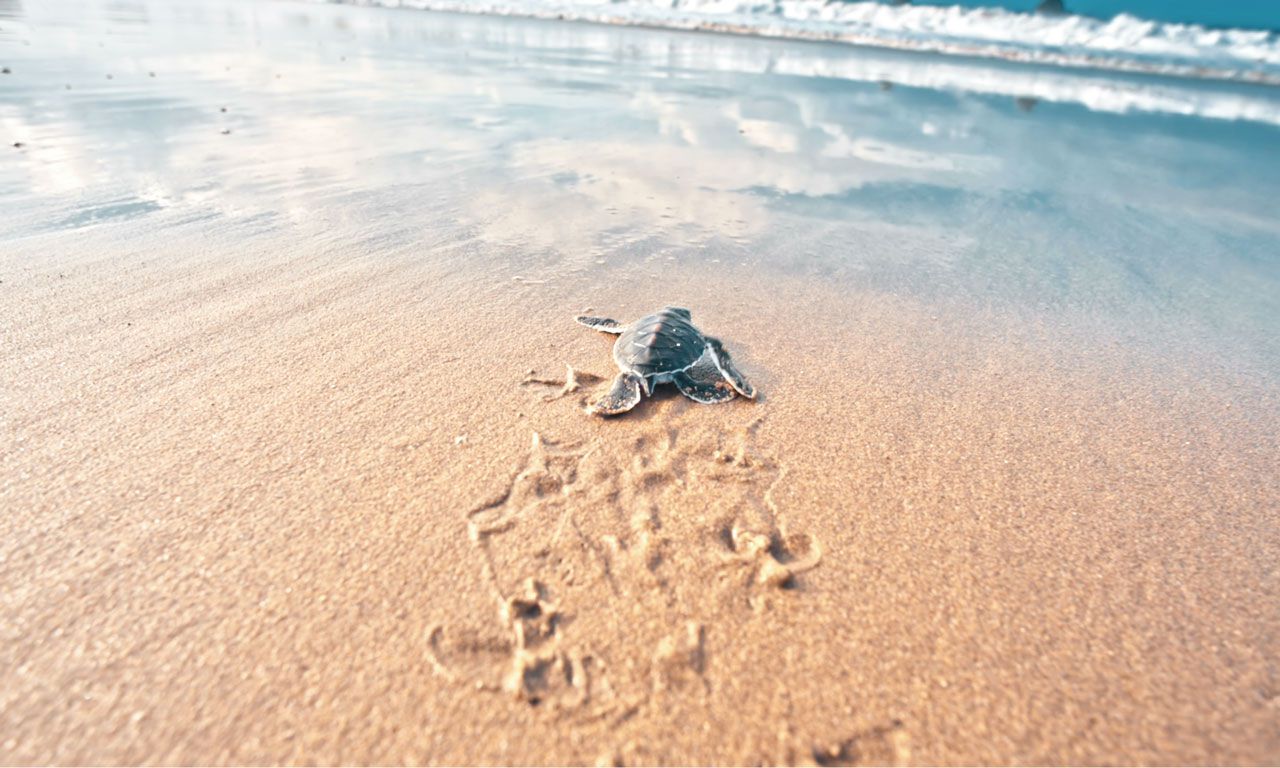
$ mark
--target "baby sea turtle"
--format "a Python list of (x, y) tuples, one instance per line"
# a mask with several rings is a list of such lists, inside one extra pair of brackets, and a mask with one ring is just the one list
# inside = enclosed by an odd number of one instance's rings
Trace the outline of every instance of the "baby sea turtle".
[(729, 354), (718, 339), (705, 335), (692, 325), (689, 309), (669, 306), (627, 325), (605, 317), (577, 316), (576, 321), (595, 330), (619, 335), (613, 350), (614, 360), (620, 370), (607, 395), (590, 407), (589, 412), (605, 415), (619, 414), (631, 409), (658, 384), (671, 382), (687, 397), (701, 403), (716, 403), (733, 399), (735, 391), (748, 398), (755, 398), (755, 390), (734, 366)]

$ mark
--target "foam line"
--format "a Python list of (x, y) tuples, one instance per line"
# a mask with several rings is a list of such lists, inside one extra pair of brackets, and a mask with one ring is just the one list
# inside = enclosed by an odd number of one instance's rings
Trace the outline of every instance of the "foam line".
[(559, 19), (837, 42), (888, 48), (995, 58), (1011, 61), (1250, 82), (1280, 85), (1280, 34), (1264, 30), (1216, 29), (1198, 25), (1155, 22), (1122, 13), (1109, 21), (1081, 16), (1019, 13), (993, 8), (919, 6), (828, 0), (629, 0), (623, 3), (600, 0), (334, 0), (353, 4), (496, 15)]

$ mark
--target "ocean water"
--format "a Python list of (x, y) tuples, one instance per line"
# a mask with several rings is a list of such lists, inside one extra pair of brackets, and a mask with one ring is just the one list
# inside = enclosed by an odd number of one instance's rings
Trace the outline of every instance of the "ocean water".
[[(1121, 14), (1157, 21), (1225, 28), (1240, 28), (1272, 30), (1280, 29), (1280, 6), (1268, 0), (1234, 0), (1230, 2), (1218, 2), (1214, 0), (1063, 0), (1063, 11), (1107, 20)], [(1033, 12), (1042, 7), (1044, 0), (913, 0), (916, 5), (957, 5), (967, 7), (991, 7), (1023, 12)]]
[(10, 253), (57, 252), (93, 237), (125, 242), (139, 232), (239, 243), (277, 236), (365, 253), (409, 248), (461, 233), (474, 241), (476, 257), (505, 262), (511, 275), (540, 281), (590, 280), (596, 270), (634, 268), (635, 280), (681, 279), (680, 265), (697, 263), (737, 280), (783, 274), (935, 304), (985, 307), (1045, 324), (1074, 318), (1156, 353), (1278, 380), (1280, 341), (1280, 89), (1262, 84), (1089, 69), (766, 37), (298, 2), (59, 2), (4, 5), (0, 49), (10, 73), (0, 77), (0, 206), (0, 241)]
[(606, 24), (650, 26), (745, 35), (831, 41), (857, 45), (1069, 66), (1280, 84), (1280, 35), (1276, 31), (1280, 5), (1232, 16), (1210, 11), (1217, 6), (1184, 4), (1170, 17), (1167, 7), (1146, 3), (1094, 2), (1075, 13), (1034, 11), (1043, 4), (922, 4), (835, 0), (566, 0), (338, 0), (362, 5), (584, 21)]

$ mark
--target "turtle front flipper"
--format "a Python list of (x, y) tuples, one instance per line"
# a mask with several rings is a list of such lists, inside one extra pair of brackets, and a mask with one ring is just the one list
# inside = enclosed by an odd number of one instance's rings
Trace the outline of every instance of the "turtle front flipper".
[(709, 336), (705, 338), (715, 361), (715, 365), (724, 377), (739, 393), (748, 398), (754, 399), (756, 395), (756, 389), (749, 384), (741, 372), (736, 369), (728, 352), (719, 340)]
[(593, 316), (577, 316), (575, 319), (578, 323), (598, 331), (614, 334), (620, 334), (626, 329), (624, 325), (613, 319)]
[(624, 372), (619, 374), (614, 380), (609, 392), (587, 410), (592, 413), (602, 415), (616, 415), (630, 410), (638, 404), (642, 396), (643, 378), (633, 373)]
[(735, 398), (735, 390), (721, 374), (709, 350), (691, 368), (672, 374), (672, 383), (687, 397), (697, 402), (707, 404), (723, 402)]

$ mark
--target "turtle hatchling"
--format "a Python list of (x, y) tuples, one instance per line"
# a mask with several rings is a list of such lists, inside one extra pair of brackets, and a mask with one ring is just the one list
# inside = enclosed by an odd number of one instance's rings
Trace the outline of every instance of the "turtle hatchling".
[(733, 399), (737, 393), (754, 400), (756, 391), (734, 366), (729, 354), (718, 339), (705, 335), (692, 324), (689, 309), (669, 306), (629, 324), (624, 324), (612, 319), (592, 316), (577, 316), (576, 321), (590, 328), (619, 336), (613, 347), (614, 360), (620, 371), (607, 394), (589, 408), (590, 412), (603, 415), (621, 414), (635, 407), (644, 395), (651, 395), (654, 385), (671, 382), (687, 397), (700, 403), (718, 403)]

